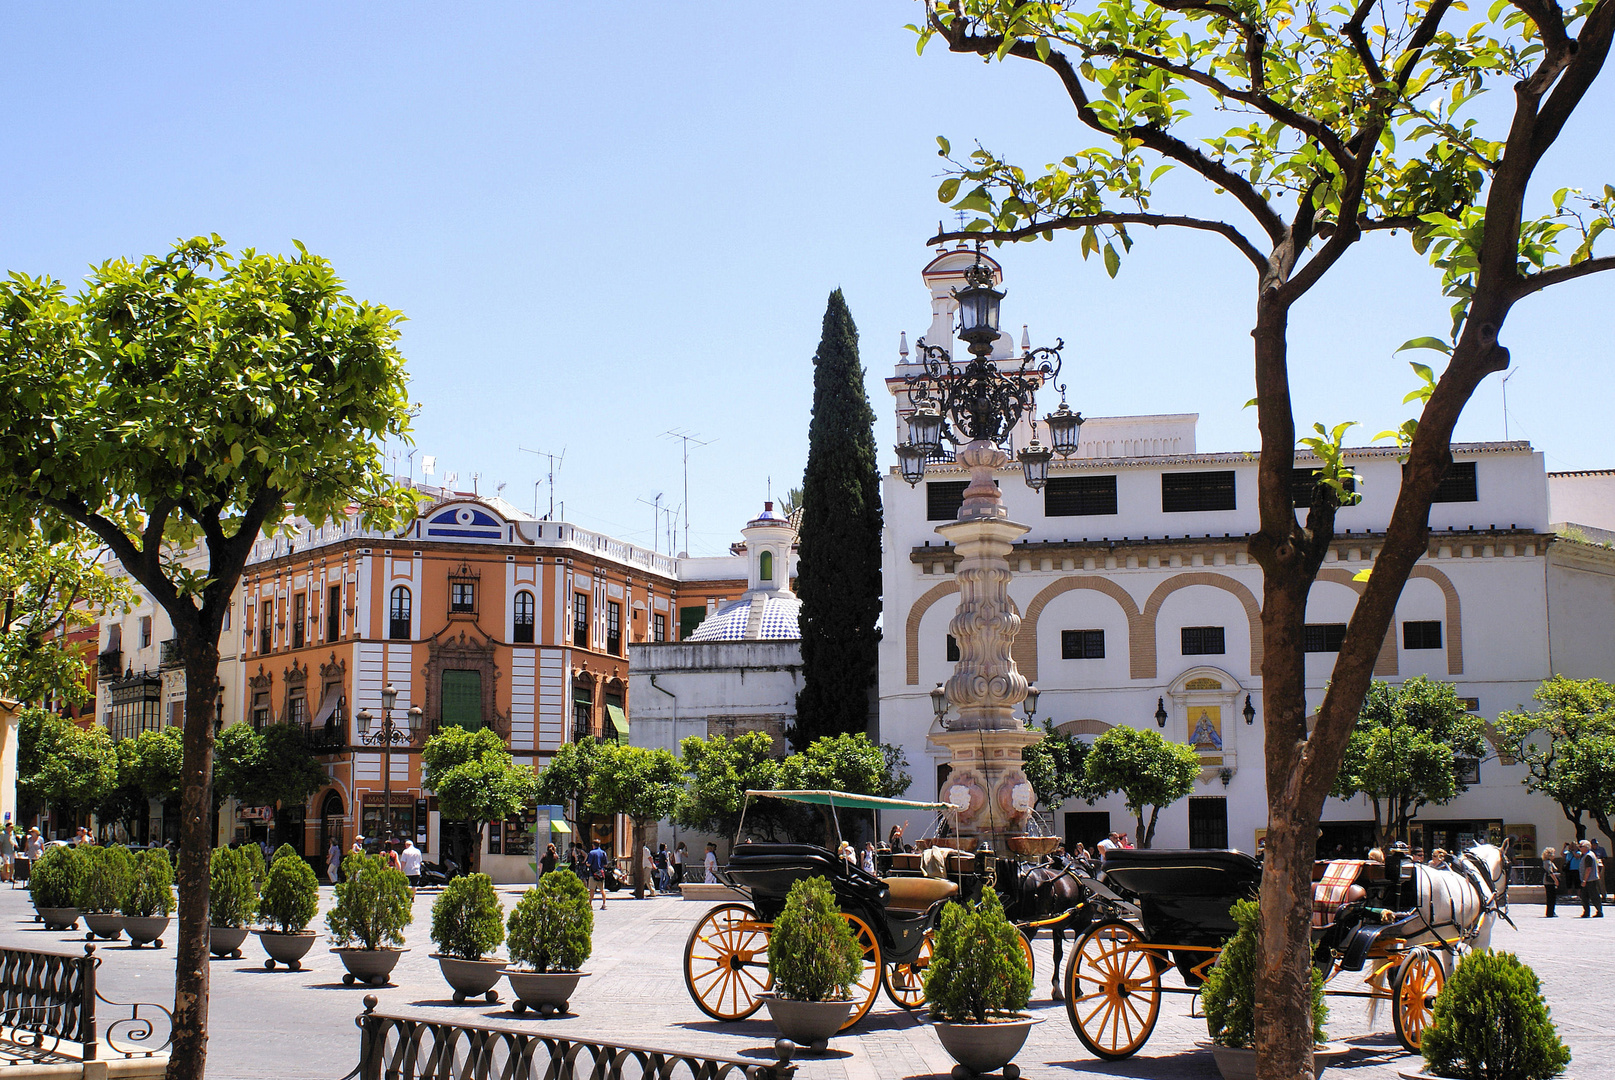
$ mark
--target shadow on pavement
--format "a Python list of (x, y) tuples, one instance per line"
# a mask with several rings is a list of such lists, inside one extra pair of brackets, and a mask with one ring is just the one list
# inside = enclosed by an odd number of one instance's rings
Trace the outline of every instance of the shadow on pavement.
[(1137, 1080), (1187, 1080), (1191, 1078), (1220, 1076), (1211, 1053), (1205, 1050), (1196, 1050), (1173, 1055), (1157, 1057), (1132, 1057), (1121, 1061), (1109, 1062), (1096, 1059), (1089, 1059), (1047, 1062), (1048, 1066), (1086, 1073), (1133, 1078)]

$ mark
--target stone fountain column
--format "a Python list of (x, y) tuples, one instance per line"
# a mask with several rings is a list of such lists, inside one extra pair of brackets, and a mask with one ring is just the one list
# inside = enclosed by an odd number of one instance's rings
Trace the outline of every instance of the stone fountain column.
[(986, 440), (975, 440), (959, 451), (958, 460), (972, 470), (957, 521), (935, 529), (953, 546), (961, 602), (949, 628), (958, 645), (960, 658), (946, 686), (947, 698), (956, 711), (948, 730), (932, 737), (951, 751), (952, 771), (938, 799), (965, 807), (959, 815), (960, 835), (977, 837), (981, 846), (1003, 854), (1007, 837), (1023, 834), (1033, 797), (1021, 764), (1024, 748), (1040, 738), (1015, 716), (1015, 709), (1025, 698), (1028, 684), (1012, 660), (1011, 647), (1022, 620), (1007, 593), (1012, 574), (1008, 559), (1015, 541), (1030, 529), (1009, 520), (994, 476), (1012, 461), (1007, 453)]

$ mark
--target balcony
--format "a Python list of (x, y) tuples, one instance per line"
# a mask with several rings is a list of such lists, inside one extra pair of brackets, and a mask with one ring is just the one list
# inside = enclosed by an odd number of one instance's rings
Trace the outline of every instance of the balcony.
[(110, 648), (98, 654), (97, 663), (97, 674), (99, 679), (117, 679), (123, 671), (121, 648)]
[(177, 648), (177, 638), (163, 639), (159, 644), (159, 669), (167, 669), (181, 667), (184, 662)]
[(343, 720), (333, 719), (323, 724), (304, 723), (302, 727), (305, 745), (314, 753), (327, 753), (345, 751), (349, 745), (347, 724)]

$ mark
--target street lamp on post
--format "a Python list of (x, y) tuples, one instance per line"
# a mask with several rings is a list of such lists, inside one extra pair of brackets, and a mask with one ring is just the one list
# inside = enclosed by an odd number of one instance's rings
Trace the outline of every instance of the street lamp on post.
[[(1051, 460), (1075, 454), (1081, 418), (1064, 403), (1065, 386), (1059, 382), (1063, 342), (1035, 350), (1023, 339), (1020, 357), (993, 359), (1003, 293), (995, 288), (997, 266), (980, 253), (962, 272), (966, 285), (952, 292), (958, 304), (958, 336), (966, 343), (969, 359), (958, 363), (948, 349), (919, 340), (911, 363), (920, 369), (903, 380), (912, 412), (906, 417), (908, 441), (896, 448), (902, 479), (914, 487), (925, 477), (926, 463), (940, 458), (944, 439), (958, 449), (954, 457), (971, 476), (955, 520), (936, 529), (953, 548), (960, 603), (950, 630), (959, 643), (959, 657), (950, 680), (930, 693), (941, 731), (934, 739), (951, 750), (953, 784), (980, 792), (957, 821), (962, 835), (975, 835), (983, 851), (1024, 832), (1031, 803), (1030, 784), (1022, 768), (1024, 748), (1038, 739), (1025, 724), (1036, 712), (1037, 693), (1018, 670), (1010, 651), (1021, 620), (1007, 592), (1012, 573), (1007, 556), (1029, 527), (1010, 521), (994, 476), (1018, 463), (1028, 486), (1037, 491), (1047, 485)], [(1046, 418), (1052, 446), (1041, 443), (1036, 428), (1036, 393), (1047, 385), (1061, 393), (1061, 407)], [(1013, 457), (1007, 448), (1022, 418), (1032, 421), (1031, 440)], [(1015, 716), (1024, 701), (1025, 716)]]
[(422, 725), (423, 712), (417, 705), (407, 710), (408, 728), (395, 727), (392, 715), (397, 700), (397, 689), (389, 683), (381, 691), (383, 714), (381, 726), (375, 731), (371, 731), (375, 717), (367, 710), (360, 710), (355, 716), (358, 728), (359, 740), (362, 745), (378, 745), (382, 748), (383, 766), (383, 841), (389, 844), (393, 837), (393, 823), (391, 811), (390, 787), (391, 771), (389, 764), (394, 743), (407, 745), (413, 742)]

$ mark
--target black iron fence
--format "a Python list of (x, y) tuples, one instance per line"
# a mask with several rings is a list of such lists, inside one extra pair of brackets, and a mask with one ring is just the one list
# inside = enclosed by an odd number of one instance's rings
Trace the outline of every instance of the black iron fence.
[(375, 1013), (376, 996), (364, 997), (365, 1011), (355, 1021), (361, 1032), (360, 1064), (342, 1080), (432, 1080), (443, 1077), (496, 1077), (502, 1080), (791, 1080), (796, 1070), (791, 1061), (796, 1046), (785, 1039), (775, 1043), (773, 1061), (748, 1061), (543, 1034), (532, 1031), (399, 1017)]
[[(82, 955), (0, 948), (0, 1063), (14, 1065), (52, 1059), (63, 1042), (76, 1044), (76, 1056), (85, 1061), (98, 1059), (102, 1045), (121, 1057), (151, 1057), (167, 1048), (172, 1035), (172, 1016), (168, 1009), (152, 1003), (115, 1003), (101, 995), (96, 987), (95, 972), (100, 963), (93, 945), (86, 945)], [(103, 1038), (97, 1038), (96, 1002), (116, 1010)]]
[(121, 649), (108, 649), (99, 654), (97, 660), (97, 673), (99, 678), (106, 679), (115, 679), (123, 673)]

